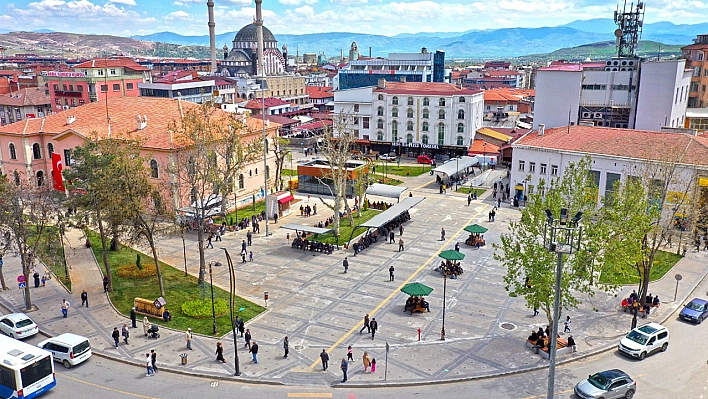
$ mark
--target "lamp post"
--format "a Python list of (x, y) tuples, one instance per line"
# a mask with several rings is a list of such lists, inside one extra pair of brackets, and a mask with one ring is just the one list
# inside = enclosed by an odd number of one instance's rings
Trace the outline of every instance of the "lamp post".
[(549, 210), (545, 210), (547, 218), (547, 223), (544, 227), (544, 246), (551, 252), (557, 253), (557, 262), (555, 283), (554, 300), (553, 319), (551, 336), (549, 342), (549, 362), (550, 360), (548, 382), (547, 399), (553, 399), (554, 395), (554, 387), (558, 330), (559, 318), (561, 280), (562, 276), (563, 254), (570, 254), (579, 251), (582, 234), (582, 227), (580, 223), (583, 213), (579, 211), (569, 222), (568, 217), (568, 210), (562, 207), (559, 219), (555, 219), (553, 213)]
[(188, 276), (187, 265), (186, 248), (185, 239), (185, 228), (187, 227), (182, 227), (181, 230), (181, 237), (183, 245), (183, 249), (184, 267), (185, 277), (187, 277)]
[(232, 328), (232, 333), (235, 352), (235, 356), (234, 360), (235, 364), (235, 371), (234, 376), (241, 376), (238, 354), (237, 333), (237, 328), (234, 317), (235, 303), (236, 284), (235, 275), (235, 269), (231, 258), (226, 248), (222, 248), (225, 252), (226, 257), (229, 270), (230, 291), (229, 302), (230, 316)]
[(215, 314), (214, 295), (213, 287), (212, 266), (212, 262), (209, 262), (209, 271), (210, 279), (211, 297), (212, 307), (213, 329), (213, 334), (217, 336), (217, 327)]
[(444, 287), (443, 294), (444, 292), (443, 307), (442, 325), (441, 334), (441, 340), (445, 340), (445, 321), (446, 301), (446, 286), (447, 274), (444, 274)]
[(456, 178), (455, 182), (456, 188), (455, 186), (455, 191), (459, 190), (458, 189), (459, 183), (458, 185), (459, 179), (459, 157), (460, 156), (456, 157)]
[(485, 141), (483, 144), (483, 158), (485, 169), (486, 169), (487, 162), (486, 159), (486, 148), (487, 144)]
[(268, 172), (267, 161), (268, 145), (266, 127), (265, 102), (264, 92), (265, 80), (265, 63), (262, 66), (261, 97), (262, 124), (263, 146), (263, 154), (264, 158), (263, 162), (264, 166), (264, 191), (265, 211), (266, 213), (265, 218), (265, 233), (266, 237), (269, 236), (269, 227), (268, 218), (272, 216), (267, 213), (269, 213), (268, 206)]
[(66, 256), (64, 252), (64, 240), (65, 228), (63, 219), (61, 215), (59, 217), (60, 241), (62, 249), (62, 259), (65, 271), (65, 278), (67, 282), (69, 278), (68, 268), (66, 260)]

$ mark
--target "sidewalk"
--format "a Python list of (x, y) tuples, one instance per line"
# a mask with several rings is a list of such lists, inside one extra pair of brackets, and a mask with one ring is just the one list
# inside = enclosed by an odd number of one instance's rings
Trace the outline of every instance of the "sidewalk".
[[(431, 270), (439, 260), (433, 254), (462, 239), (461, 229), (470, 221), (488, 226), (487, 242), (496, 242), (507, 225), (501, 221), (518, 218), (518, 210), (502, 206), (498, 211), (497, 222), (487, 223), (488, 200), (476, 200), (469, 208), (463, 195), (439, 195), (429, 175), (412, 178), (405, 183), (418, 197), (429, 197), (410, 212), (412, 217), (405, 230), (406, 252), (396, 252), (396, 245), (377, 243), (350, 260), (349, 274), (342, 275), (341, 261), (352, 253), (342, 250), (326, 255), (292, 250), (286, 243), (285, 231), (271, 224), (272, 236), (255, 235), (256, 261), (237, 266), (238, 294), (261, 303), (263, 290), (271, 292), (267, 312), (247, 325), (260, 345), (259, 364), (252, 363), (240, 337), (238, 351), (242, 376), (234, 378), (234, 354), (231, 334), (220, 338), (195, 337), (192, 351), (185, 350), (184, 333), (161, 327), (157, 341), (143, 336), (141, 324), (131, 331), (130, 345), (113, 346), (111, 331), (131, 321), (116, 312), (103, 292), (101, 273), (90, 249), (85, 248), (82, 231), (69, 229), (66, 249), (74, 293), (68, 294), (54, 278), (45, 287), (32, 288), (32, 301), (39, 309), (29, 315), (38, 323), (43, 334), (56, 335), (70, 331), (90, 338), (94, 354), (137, 365), (135, 373), (143, 373), (144, 354), (154, 348), (158, 354), (158, 368), (165, 370), (211, 378), (228, 378), (257, 383), (328, 386), (337, 385), (341, 377), (337, 366), (322, 372), (318, 355), (324, 348), (330, 353), (330, 365), (336, 366), (350, 344), (355, 348), (347, 386), (408, 385), (455, 381), (502, 375), (547, 367), (549, 363), (525, 348), (524, 343), (531, 330), (547, 324), (542, 314), (534, 319), (521, 298), (509, 298), (501, 283), (505, 268), (493, 259), (491, 244), (478, 250), (463, 246), (465, 273), (457, 280), (447, 280), (446, 341), (440, 341), (443, 279)], [(616, 296), (600, 293), (593, 298), (584, 298), (580, 309), (571, 313), (578, 353), (560, 356), (559, 362), (572, 361), (615, 348), (619, 338), (629, 330), (632, 316), (619, 310), (620, 297), (627, 296), (634, 287), (626, 287)], [(708, 252), (690, 252), (662, 279), (649, 285), (652, 293), (660, 295), (663, 304), (641, 324), (648, 321), (662, 322), (678, 309), (708, 272)], [(429, 297), (432, 312), (412, 315), (402, 312), (404, 297), (397, 290), (407, 281), (420, 281), (436, 289)], [(160, 240), (161, 258), (179, 268), (183, 265), (181, 237)], [(12, 312), (22, 306), (22, 292), (14, 289), (0, 293), (0, 307)], [(280, 223), (313, 224), (327, 217), (328, 208), (318, 206), (318, 215), (302, 220), (297, 210)], [(378, 319), (380, 328), (374, 341), (368, 334), (360, 334), (361, 319), (367, 312)], [(381, 373), (362, 373), (361, 356), (365, 349), (378, 362)], [(198, 257), (193, 236), (188, 242), (188, 270), (192, 275), (198, 273)], [(12, 281), (21, 269), (17, 258), (6, 256), (4, 270), (7, 281)], [(226, 234), (223, 245), (238, 247), (245, 231)], [(224, 343), (226, 363), (216, 362), (214, 352), (218, 339)], [(66, 297), (72, 304), (68, 319), (62, 319), (58, 304)], [(228, 286), (228, 273), (221, 268), (214, 278), (215, 285)], [(283, 359), (282, 340), (285, 335), (290, 336), (290, 357)], [(90, 308), (80, 308), (80, 291), (89, 293)], [(390, 345), (387, 382), (383, 375), (386, 343)], [(222, 260), (223, 251), (209, 251), (206, 260)], [(451, 238), (446, 242), (436, 241), (443, 225)], [(388, 282), (388, 266), (396, 265), (396, 282)], [(677, 273), (682, 275), (676, 302), (673, 297)], [(189, 353), (188, 365), (180, 365), (180, 353)], [(418, 328), (423, 336), (418, 342)]]

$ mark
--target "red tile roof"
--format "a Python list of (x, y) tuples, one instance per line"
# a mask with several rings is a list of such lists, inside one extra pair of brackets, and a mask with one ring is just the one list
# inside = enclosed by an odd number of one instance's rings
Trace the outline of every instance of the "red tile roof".
[(316, 99), (333, 98), (335, 94), (331, 93), (332, 87), (328, 86), (306, 86), (306, 92), (311, 99)]
[(197, 71), (193, 71), (176, 71), (170, 72), (162, 76), (153, 82), (155, 83), (170, 83), (180, 81), (189, 81), (198, 76)]
[(708, 138), (701, 136), (693, 136), (688, 134), (585, 126), (572, 126), (549, 129), (545, 129), (545, 134), (539, 137), (537, 131), (530, 133), (517, 141), (512, 147), (528, 147), (550, 149), (594, 155), (601, 155), (652, 160), (665, 159), (679, 153), (679, 163), (701, 165), (708, 166)]
[(51, 99), (49, 94), (46, 94), (44, 87), (35, 87), (33, 88), (24, 88), (24, 89), (0, 96), (0, 105), (20, 107), (21, 106), (34, 106), (51, 104)]
[[(266, 98), (264, 104), (266, 108), (275, 107), (285, 105), (290, 105), (290, 103), (274, 97), (269, 97), (271, 98)], [(260, 99), (257, 99), (248, 101), (244, 108), (249, 109), (261, 109), (263, 106)]]
[(84, 62), (80, 64), (74, 66), (74, 68), (82, 69), (101, 68), (114, 68), (121, 67), (135, 71), (149, 71), (150, 69), (146, 67), (142, 66), (134, 61), (130, 58), (124, 57), (118, 58), (99, 58)]
[[(106, 112), (110, 117), (111, 137), (144, 140), (143, 147), (158, 149), (180, 148), (186, 143), (185, 138), (176, 134), (170, 134), (169, 128), (171, 123), (178, 120), (190, 109), (201, 106), (190, 102), (161, 98), (139, 97), (117, 97), (109, 99), (107, 108), (105, 101), (91, 103), (62, 112), (53, 114), (43, 118), (29, 119), (0, 127), (0, 133), (23, 135), (41, 132), (52, 134), (59, 134), (72, 131), (85, 137), (96, 140), (109, 138)], [(262, 128), (262, 121), (247, 117), (248, 132), (260, 132)], [(232, 115), (218, 109), (213, 114), (216, 120), (231, 118)], [(139, 115), (147, 118), (147, 127), (138, 131), (138, 123), (136, 119)], [(70, 116), (75, 117), (75, 121), (69, 125), (66, 119)], [(274, 123), (268, 129), (275, 129)]]
[[(300, 123), (300, 121), (296, 119), (292, 119), (287, 117), (276, 115), (267, 115), (266, 120), (280, 124), (286, 126)], [(263, 119), (261, 114), (251, 116), (254, 118), (261, 120)]]
[(329, 120), (322, 120), (320, 121), (307, 123), (293, 128), (294, 131), (297, 131), (312, 130), (321, 128), (325, 126), (331, 126), (333, 125), (333, 121)]
[(501, 147), (485, 141), (481, 139), (475, 139), (471, 145), (468, 150), (468, 155), (485, 154), (492, 154), (499, 153), (500, 148)]
[(484, 91), (484, 101), (518, 101), (525, 98), (535, 96), (535, 90), (526, 90), (507, 88), (492, 88)]
[(479, 93), (479, 90), (473, 90), (465, 88), (461, 88), (453, 84), (434, 82), (390, 82), (386, 81), (385, 88), (375, 88), (373, 92), (381, 92), (389, 94), (434, 95), (446, 96), (457, 95), (470, 95)]

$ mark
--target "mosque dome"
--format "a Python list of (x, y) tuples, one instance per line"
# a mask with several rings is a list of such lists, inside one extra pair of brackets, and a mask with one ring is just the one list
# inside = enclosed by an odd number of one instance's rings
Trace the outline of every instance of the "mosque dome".
[[(245, 26), (235, 35), (234, 42), (257, 42), (257, 34), (255, 22)], [(274, 36), (270, 30), (263, 25), (263, 36), (264, 42), (277, 42)]]

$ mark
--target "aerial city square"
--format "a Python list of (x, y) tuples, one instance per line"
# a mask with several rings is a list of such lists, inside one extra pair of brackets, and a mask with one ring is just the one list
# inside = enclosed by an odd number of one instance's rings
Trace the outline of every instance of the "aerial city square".
[(708, 315), (708, 15), (697, 2), (542, 2), (286, 0), (19, 0), (0, 5), (0, 398), (343, 398), (676, 399), (704, 398), (708, 389), (708, 349), (702, 324)]

